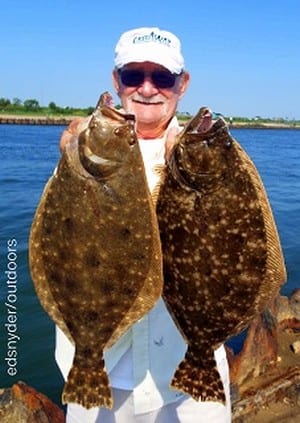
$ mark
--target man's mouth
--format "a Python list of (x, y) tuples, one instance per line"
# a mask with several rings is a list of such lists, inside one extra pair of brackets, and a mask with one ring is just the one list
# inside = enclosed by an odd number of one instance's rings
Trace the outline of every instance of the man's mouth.
[(137, 100), (133, 99), (132, 101), (136, 103), (148, 106), (155, 105), (159, 105), (163, 103), (160, 101), (151, 101)]

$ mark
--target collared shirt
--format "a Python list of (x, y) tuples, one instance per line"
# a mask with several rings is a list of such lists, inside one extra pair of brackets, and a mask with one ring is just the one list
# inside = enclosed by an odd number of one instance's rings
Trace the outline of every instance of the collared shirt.
[[(169, 385), (177, 365), (183, 359), (186, 349), (186, 344), (168, 312), (161, 297), (151, 311), (134, 325), (108, 350), (104, 354), (106, 369), (109, 374), (111, 385), (116, 388), (129, 390), (133, 390), (135, 411), (136, 414), (145, 413), (159, 408), (166, 404), (176, 401), (184, 395), (180, 392), (170, 389)], [(156, 165), (164, 164), (165, 142), (164, 137), (153, 140), (139, 140), (140, 147), (144, 162), (147, 179), (151, 192), (159, 181), (159, 177), (155, 169)], [(74, 355), (74, 347), (60, 329), (57, 327), (56, 338), (56, 360), (66, 381)], [(224, 346), (214, 352), (218, 368), (225, 384), (225, 389), (229, 391), (229, 381), (227, 377), (227, 362)], [(179, 125), (176, 116), (171, 121), (168, 128)]]

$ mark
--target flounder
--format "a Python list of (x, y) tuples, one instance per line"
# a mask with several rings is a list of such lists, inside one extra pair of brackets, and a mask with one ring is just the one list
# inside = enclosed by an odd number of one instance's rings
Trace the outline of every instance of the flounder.
[(58, 165), (57, 170), (46, 185), (32, 224), (29, 247), (30, 270), (37, 294), (44, 309), (75, 345), (75, 358), (62, 394), (63, 403), (76, 402), (87, 408), (95, 406), (112, 407), (111, 391), (103, 360), (103, 349), (109, 347), (135, 322), (146, 314), (153, 306), (162, 292), (162, 261), (158, 225), (154, 206), (148, 189), (143, 162), (134, 128), (134, 116), (121, 113), (109, 106), (111, 98), (106, 92), (101, 98), (89, 122), (87, 129), (82, 132), (76, 141), (67, 144)]
[(163, 255), (164, 279), (163, 297), (169, 311), (186, 341), (188, 347), (185, 357), (176, 370), (170, 386), (191, 395), (196, 400), (225, 402), (224, 389), (214, 360), (214, 350), (245, 328), (254, 317), (263, 310), (278, 291), (280, 286), (286, 279), (285, 266), (279, 239), (272, 213), (262, 181), (253, 163), (237, 141), (233, 139), (224, 120), (220, 119), (213, 123), (210, 109), (202, 108), (179, 135), (168, 162), (160, 189), (157, 205)]

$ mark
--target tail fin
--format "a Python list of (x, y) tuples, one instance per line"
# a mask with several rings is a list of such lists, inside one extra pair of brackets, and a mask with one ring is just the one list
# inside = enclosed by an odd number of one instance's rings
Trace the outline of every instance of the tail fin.
[(213, 354), (213, 350), (211, 357), (204, 356), (206, 357), (195, 358), (195, 354), (188, 350), (183, 361), (181, 362), (176, 370), (171, 383), (171, 387), (186, 393), (192, 397), (197, 401), (215, 401), (225, 403), (226, 399), (223, 384), (216, 366), (216, 363)]
[(92, 407), (101, 407), (112, 408), (113, 404), (112, 394), (108, 377), (103, 365), (98, 368), (92, 367), (94, 368), (81, 367), (74, 363), (68, 376), (68, 378), (63, 390), (62, 397), (62, 404), (71, 403), (77, 403), (88, 409)]

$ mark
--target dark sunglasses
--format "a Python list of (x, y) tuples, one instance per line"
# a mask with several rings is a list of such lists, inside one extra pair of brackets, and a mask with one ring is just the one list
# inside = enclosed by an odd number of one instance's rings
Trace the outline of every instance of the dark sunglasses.
[(147, 72), (143, 70), (137, 69), (125, 69), (118, 71), (122, 84), (129, 87), (136, 87), (141, 85), (144, 81), (146, 76), (150, 77), (153, 84), (158, 88), (171, 88), (174, 86), (176, 79), (179, 75), (178, 74), (174, 74), (168, 71), (160, 70), (156, 70), (151, 72)]

